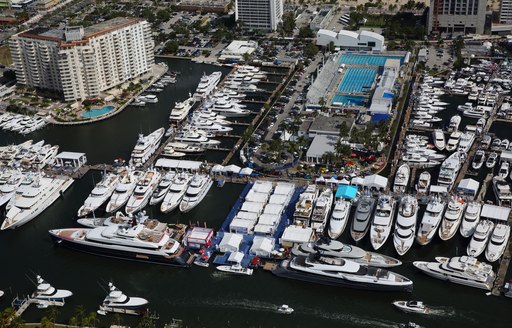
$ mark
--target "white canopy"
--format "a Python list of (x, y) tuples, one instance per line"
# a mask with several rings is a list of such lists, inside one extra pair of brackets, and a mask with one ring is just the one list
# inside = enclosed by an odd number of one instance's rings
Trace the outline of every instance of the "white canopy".
[(365, 176), (363, 184), (366, 187), (381, 189), (385, 189), (388, 183), (388, 179), (385, 177), (375, 174), (373, 175)]
[(265, 207), (264, 212), (262, 213), (268, 214), (281, 215), (282, 212), (284, 208), (284, 205), (280, 204), (267, 204)]
[(220, 252), (237, 252), (241, 243), (243, 238), (242, 235), (233, 233), (225, 233), (224, 236), (219, 245)]
[(280, 239), (282, 245), (285, 246), (301, 243), (309, 242), (313, 234), (313, 228), (303, 228), (299, 226), (288, 226), (284, 231), (282, 236)]
[(253, 173), (253, 169), (251, 168), (245, 167), (240, 170), (239, 174), (244, 175), (251, 175)]
[(336, 184), (340, 183), (340, 181), (332, 177), (328, 179), (325, 182), (328, 184)]
[(274, 194), (287, 195), (291, 194), (295, 188), (295, 185), (291, 183), (282, 182), (278, 182), (275, 188), (274, 193)]
[(319, 176), (321, 177), (316, 178), (315, 182), (318, 182), (316, 183), (321, 182), (325, 182), (325, 178), (323, 176)]
[(274, 231), (275, 227), (274, 225), (270, 225), (262, 224), (258, 223), (254, 228), (254, 232), (255, 234), (264, 235), (272, 235)]
[(361, 177), (353, 177), (351, 181), (351, 185), (363, 185), (364, 183), (364, 179)]
[(255, 236), (257, 237), (254, 237), (253, 243), (251, 247), (250, 252), (255, 255), (265, 257), (269, 257), (274, 247), (275, 242), (273, 238), (264, 237), (260, 236)]
[(448, 193), (448, 190), (446, 186), (435, 185), (431, 185), (430, 188), (430, 193), (436, 193), (443, 194)]
[(250, 190), (248, 194), (247, 194), (245, 198), (247, 202), (248, 201), (255, 202), (266, 203), (268, 199), (268, 194), (266, 193), (254, 192), (256, 191)]
[(228, 262), (237, 263), (241, 263), (244, 257), (244, 253), (240, 252), (232, 252), (228, 258)]
[(222, 173), (224, 169), (224, 166), (220, 165), (221, 164), (217, 164), (213, 166), (211, 170), (212, 173)]
[(343, 178), (340, 182), (340, 184), (349, 185), (350, 183), (350, 181), (345, 178)]
[(480, 186), (479, 182), (475, 180), (470, 178), (465, 178), (467, 179), (462, 179), (458, 186), (457, 187), (457, 191), (462, 193), (465, 194), (469, 194), (473, 196), (473, 197), (476, 196)]
[(227, 173), (231, 173), (238, 174), (240, 171), (241, 169), (242, 168), (236, 165), (232, 164), (231, 165), (225, 166), (223, 170), (223, 172)]
[(276, 225), (277, 222), (279, 222), (280, 216), (275, 214), (267, 214), (265, 213), (261, 215), (258, 220), (258, 224), (273, 225), (273, 226)]
[(244, 211), (240, 211), (236, 214), (236, 218), (255, 221), (257, 220), (259, 215), (258, 213)]
[(507, 207), (497, 206), (496, 205), (484, 204), (481, 211), (481, 217), (491, 219), (503, 221), (507, 222), (511, 209)]
[(288, 202), (289, 198), (289, 196), (288, 195), (274, 194), (270, 196), (270, 198), (268, 202), (270, 204), (285, 204)]
[(263, 192), (270, 193), (272, 189), (272, 183), (268, 181), (256, 181), (251, 189), (252, 190), (259, 192)]
[(245, 201), (241, 208), (242, 212), (243, 211), (258, 213), (258, 214), (262, 212), (263, 208), (265, 205), (265, 203), (257, 202)]
[(159, 158), (155, 163), (155, 167), (159, 168), (172, 169), (192, 171), (197, 171), (201, 168), (202, 162), (197, 161), (183, 160), (179, 160), (163, 158)]

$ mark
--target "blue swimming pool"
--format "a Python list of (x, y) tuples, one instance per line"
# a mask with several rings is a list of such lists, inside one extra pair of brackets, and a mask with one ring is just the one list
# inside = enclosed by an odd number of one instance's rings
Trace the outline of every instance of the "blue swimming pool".
[(356, 96), (339, 95), (335, 95), (332, 100), (332, 105), (343, 106), (366, 106), (366, 101), (364, 97)]
[(338, 87), (337, 92), (344, 92), (348, 93), (353, 92), (357, 92), (357, 93), (369, 91), (378, 73), (378, 69), (370, 68), (347, 68), (341, 82)]
[(401, 64), (403, 64), (404, 56), (393, 56), (371, 55), (349, 54), (343, 54), (339, 60), (339, 64), (356, 65), (382, 66), (384, 66), (387, 59), (399, 59)]
[(94, 118), (105, 114), (110, 112), (116, 108), (113, 106), (105, 106), (105, 107), (97, 109), (92, 109), (88, 111), (82, 113), (81, 116), (85, 118)]

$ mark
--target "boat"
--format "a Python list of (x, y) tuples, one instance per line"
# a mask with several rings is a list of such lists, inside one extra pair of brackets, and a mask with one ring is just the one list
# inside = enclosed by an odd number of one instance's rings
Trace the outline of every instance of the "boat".
[(112, 213), (118, 210), (126, 204), (135, 189), (140, 178), (144, 173), (141, 171), (133, 171), (129, 170), (124, 173), (126, 174), (121, 174), (120, 178), (114, 190), (106, 207), (106, 213)]
[(498, 223), (495, 227), (491, 236), (485, 252), (486, 259), (490, 262), (496, 262), (503, 254), (510, 236), (510, 226), (507, 224)]
[(172, 182), (176, 174), (175, 172), (169, 171), (162, 178), (159, 183), (157, 187), (154, 191), (150, 199), (149, 203), (150, 205), (154, 205), (158, 204), (163, 201), (164, 198), (167, 193)]
[(180, 122), (184, 120), (186, 118), (190, 111), (194, 103), (194, 98), (189, 95), (189, 98), (182, 102), (176, 102), (174, 107), (171, 111), (169, 118), (170, 122)]
[(170, 212), (179, 206), (182, 199), (193, 176), (183, 172), (177, 174), (173, 179), (168, 191), (163, 200), (160, 207), (161, 212), (166, 213)]
[(497, 138), (496, 138), (492, 140), (491, 147), (490, 145), (491, 150), (496, 151), (501, 150), (501, 139)]
[(196, 174), (192, 178), (182, 199), (179, 205), (180, 212), (186, 213), (196, 207), (204, 198), (213, 184), (213, 180), (211, 179), (209, 175)]
[(444, 257), (436, 257), (436, 262), (415, 261), (413, 264), (416, 268), (433, 277), (438, 279), (445, 280), (455, 283), (486, 290), (491, 290), (493, 286), (495, 278), (495, 274), (492, 269), (492, 266), (483, 262), (479, 262), (476, 258), (467, 256), (450, 258)]
[(233, 131), (233, 128), (214, 121), (202, 119), (195, 119), (190, 121), (190, 124), (195, 128), (199, 130), (214, 134), (215, 135), (220, 135), (227, 134)]
[(416, 232), (416, 221), (418, 209), (418, 204), (417, 199), (409, 195), (405, 195), (402, 199), (398, 208), (398, 212), (393, 239), (395, 248), (398, 254), (402, 256), (411, 248), (414, 241), (414, 237)]
[(423, 171), (420, 175), (418, 181), (418, 182), (416, 185), (416, 191), (419, 193), (426, 194), (430, 185), (431, 178), (431, 174), (427, 171)]
[(168, 145), (174, 149), (175, 151), (188, 154), (189, 153), (201, 153), (205, 151), (204, 147), (189, 145), (191, 144), (176, 142), (170, 142)]
[(498, 155), (496, 152), (491, 152), (489, 155), (488, 159), (487, 157), (486, 166), (488, 168), (493, 168), (495, 165), (497, 161)]
[(220, 81), (222, 74), (219, 70), (209, 75), (204, 74), (201, 78), (196, 90), (193, 96), (194, 100), (201, 101), (207, 98), (213, 91)]
[(116, 287), (110, 281), (108, 285), (109, 290), (108, 294), (103, 301), (98, 313), (103, 315), (107, 312), (115, 312), (120, 313), (141, 315), (146, 312), (148, 312), (146, 308), (149, 302), (146, 299), (138, 297), (130, 297), (126, 295)]
[(79, 209), (77, 213), (78, 217), (83, 217), (95, 211), (109, 199), (113, 193), (117, 185), (119, 180), (119, 176), (114, 173), (108, 173), (104, 172), (103, 176), (100, 182), (98, 182), (82, 205)]
[(130, 166), (140, 167), (149, 160), (149, 159), (156, 151), (165, 132), (165, 128), (160, 128), (146, 136), (140, 134), (134, 149), (132, 152), (131, 157), (129, 162)]
[(178, 241), (172, 238), (164, 232), (154, 230), (148, 228), (142, 224), (132, 225), (116, 225), (102, 226), (94, 228), (76, 228), (58, 229), (50, 230), (49, 233), (53, 240), (59, 245), (87, 253), (114, 258), (174, 266), (185, 267), (189, 267), (193, 259), (192, 255), (186, 251)]
[(185, 143), (203, 147), (209, 147), (207, 146), (215, 147), (219, 145), (221, 141), (210, 139), (203, 134), (198, 130), (190, 129), (186, 129), (176, 135), (174, 140), (181, 143)]
[(490, 135), (484, 135), (480, 144), (481, 148), (485, 150), (490, 148), (491, 143), (492, 139)]
[(502, 139), (500, 146), (501, 150), (507, 150), (509, 148), (510, 142), (508, 139)]
[(230, 273), (234, 274), (243, 275), (252, 275), (254, 270), (250, 268), (246, 268), (242, 267), (238, 262), (237, 264), (231, 265), (225, 265), (217, 266), (216, 269), (222, 272)]
[(458, 146), (457, 151), (464, 153), (468, 153), (475, 139), (475, 133), (471, 132), (466, 132), (461, 135)]
[(443, 131), (440, 129), (435, 129), (433, 133), (433, 138), (434, 144), (437, 149), (442, 151), (443, 150), (445, 149), (446, 145), (445, 137)]
[(462, 159), (460, 152), (455, 152), (444, 160), (441, 165), (439, 173), (437, 182), (439, 185), (446, 186), (448, 191), (452, 189), (458, 174), (461, 167)]
[(505, 179), (509, 176), (510, 167), (510, 163), (505, 161), (503, 161), (500, 166), (499, 170), (498, 171), (498, 177)]
[(351, 204), (350, 202), (340, 198), (340, 199), (336, 200), (335, 203), (334, 208), (332, 212), (329, 224), (328, 234), (331, 239), (337, 239), (343, 232), (347, 224), (349, 215), (350, 214)]
[(311, 218), (312, 212), (319, 192), (318, 187), (314, 184), (310, 184), (312, 185), (308, 185), (304, 192), (300, 194), (299, 198), (295, 206), (295, 210), (293, 216), (294, 220), (294, 224), (299, 225), (306, 227), (309, 226), (309, 222)]
[(158, 101), (158, 99), (156, 95), (151, 94), (147, 94), (143, 96), (144, 98), (144, 100), (143, 101), (147, 103), (157, 103)]
[(432, 310), (422, 302), (420, 301), (394, 301), (392, 304), (396, 307), (404, 312), (409, 313), (425, 314), (429, 314)]
[(182, 152), (176, 151), (172, 146), (168, 145), (166, 145), (163, 150), (161, 154), (161, 156), (175, 158), (180, 158), (186, 156), (186, 154)]
[(479, 149), (475, 152), (472, 163), (472, 168), (475, 170), (479, 170), (482, 166), (485, 161), (485, 153), (483, 150)]
[(462, 136), (462, 132), (458, 131), (455, 131), (451, 133), (448, 141), (446, 146), (446, 150), (451, 152), (456, 151), (461, 137)]
[(325, 188), (320, 194), (314, 206), (312, 215), (311, 220), (311, 227), (318, 233), (322, 234), (327, 224), (328, 217), (329, 218), (333, 202), (333, 193), (331, 188)]
[(148, 203), (152, 194), (157, 187), (160, 179), (161, 178), (161, 174), (155, 170), (151, 169), (143, 174), (137, 183), (133, 193), (128, 200), (125, 209), (126, 214), (130, 215), (139, 211), (143, 209)]
[(285, 304), (283, 304), (277, 308), (277, 312), (281, 314), (292, 314), (294, 311), (294, 309)]
[(365, 236), (369, 229), (372, 216), (375, 204), (375, 199), (369, 195), (365, 195), (359, 199), (354, 216), (351, 227), (351, 235), (352, 239), (356, 242), (360, 240)]
[(494, 175), (493, 180), (493, 186), (495, 197), (499, 206), (511, 206), (512, 204), (512, 193), (510, 184), (503, 178)]
[(14, 196), (18, 188), (24, 179), (24, 177), (20, 170), (12, 170), (10, 175), (8, 176), (7, 180), (0, 184), (0, 207), (10, 201)]
[(448, 132), (453, 132), (458, 130), (461, 120), (461, 116), (459, 115), (455, 115), (453, 116), (452, 116), (449, 123)]
[(62, 301), (67, 298), (73, 295), (72, 291), (61, 289), (57, 289), (52, 286), (47, 282), (38, 274), (36, 277), (36, 285), (37, 283), (36, 291), (29, 298), (36, 300), (36, 302), (40, 301), (47, 302)]
[(410, 172), (410, 168), (408, 164), (404, 163), (398, 168), (396, 174), (393, 189), (393, 191), (398, 193), (403, 192), (405, 192), (409, 180)]
[(318, 257), (313, 254), (306, 256), (296, 256), (290, 260), (285, 260), (276, 268), (272, 272), (275, 276), (286, 278), (326, 285), (370, 290), (387, 291), (404, 291), (411, 292), (413, 287), (413, 282), (404, 276), (395, 273), (382, 268), (361, 265), (353, 261), (339, 258)]
[(372, 246), (376, 251), (385, 244), (390, 234), (393, 222), (396, 206), (396, 202), (394, 198), (389, 195), (384, 194), (379, 196), (376, 207), (372, 222), (370, 228), (370, 238)]
[(480, 220), (480, 214), (482, 205), (474, 201), (469, 202), (466, 208), (460, 228), (460, 232), (463, 237), (467, 238), (473, 235), (474, 231), (475, 231), (476, 227)]
[(4, 221), (0, 229), (3, 230), (16, 228), (28, 222), (36, 217), (55, 202), (71, 185), (74, 180), (66, 176), (46, 177), (40, 175), (18, 195), (10, 201), (8, 205), (9, 209), (6, 214)]
[(443, 217), (439, 231), (439, 237), (444, 241), (451, 239), (459, 228), (462, 220), (462, 217), (466, 204), (462, 199), (453, 198), (448, 202), (447, 208)]
[(434, 197), (429, 200), (426, 209), (423, 215), (420, 226), (417, 233), (416, 240), (421, 246), (426, 245), (431, 242), (431, 241), (435, 235), (443, 217), (444, 211), (447, 203), (438, 197)]
[(494, 223), (489, 220), (481, 220), (478, 224), (472, 237), (467, 247), (467, 254), (470, 256), (477, 257), (483, 253), (485, 249), (494, 227)]
[(230, 99), (223, 98), (221, 99), (217, 99), (212, 102), (205, 103), (205, 108), (217, 113), (226, 117), (244, 117), (250, 115), (251, 111), (244, 108), (239, 104)]

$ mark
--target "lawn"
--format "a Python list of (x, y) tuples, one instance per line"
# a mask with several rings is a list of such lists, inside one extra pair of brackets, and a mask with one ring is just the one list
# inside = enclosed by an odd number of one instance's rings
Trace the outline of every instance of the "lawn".
[(12, 64), (12, 61), (10, 51), (8, 46), (3, 46), (1, 47), (0, 48), (0, 64), (3, 65), (7, 66)]

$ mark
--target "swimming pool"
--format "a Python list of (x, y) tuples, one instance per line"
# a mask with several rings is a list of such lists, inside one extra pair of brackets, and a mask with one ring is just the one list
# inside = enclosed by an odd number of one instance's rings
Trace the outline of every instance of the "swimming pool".
[(339, 95), (335, 95), (332, 100), (332, 105), (343, 106), (367, 106), (366, 101), (364, 97), (356, 96)]
[(378, 70), (373, 68), (348, 68), (345, 73), (341, 82), (338, 87), (337, 92), (356, 92), (358, 93), (362, 92), (369, 91), (378, 73)]
[(384, 65), (387, 59), (399, 59), (401, 64), (403, 64), (404, 56), (393, 56), (371, 55), (349, 54), (343, 54), (340, 58), (338, 64), (357, 65), (381, 66), (385, 66)]
[(98, 109), (92, 109), (88, 111), (82, 113), (81, 116), (85, 118), (94, 118), (105, 114), (110, 112), (116, 108), (113, 106), (105, 106), (105, 107)]

